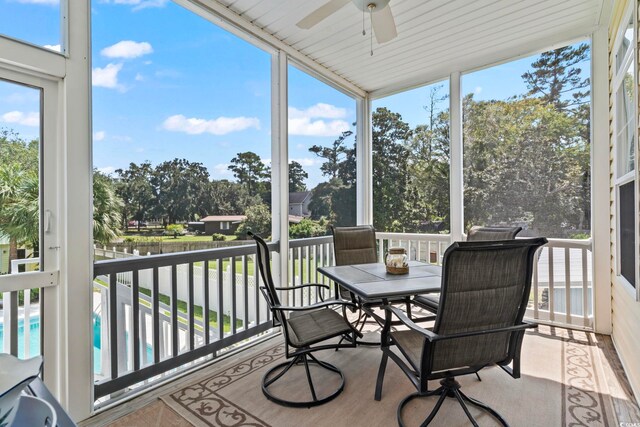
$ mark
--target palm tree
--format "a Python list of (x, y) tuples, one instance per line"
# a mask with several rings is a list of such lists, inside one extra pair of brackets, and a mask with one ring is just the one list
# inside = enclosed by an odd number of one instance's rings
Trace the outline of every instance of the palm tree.
[(94, 241), (105, 244), (110, 242), (117, 238), (120, 234), (121, 215), (123, 204), (122, 200), (117, 196), (115, 186), (111, 178), (103, 174), (96, 170), (93, 175), (93, 233)]

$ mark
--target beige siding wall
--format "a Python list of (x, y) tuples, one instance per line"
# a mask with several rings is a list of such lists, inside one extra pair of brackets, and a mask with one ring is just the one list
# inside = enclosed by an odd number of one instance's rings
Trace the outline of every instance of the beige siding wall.
[(637, 399), (640, 401), (640, 302), (636, 301), (634, 292), (629, 286), (619, 282), (616, 276), (616, 267), (617, 263), (616, 254), (616, 215), (614, 175), (613, 116), (613, 111), (611, 107), (613, 102), (613, 44), (620, 25), (627, 24), (621, 21), (629, 3), (636, 0), (616, 0), (614, 7), (609, 28), (609, 54), (610, 109), (610, 209), (611, 262), (612, 310), (612, 337), (617, 350)]

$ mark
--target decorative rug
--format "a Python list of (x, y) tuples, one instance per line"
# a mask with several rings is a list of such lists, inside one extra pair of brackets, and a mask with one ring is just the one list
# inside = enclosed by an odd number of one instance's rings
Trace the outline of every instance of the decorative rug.
[[(341, 395), (329, 403), (309, 409), (284, 407), (267, 400), (261, 391), (261, 378), (269, 368), (284, 361), (284, 347), (276, 344), (213, 375), (161, 397), (166, 404), (195, 426), (255, 427), (306, 426), (396, 426), (396, 408), (401, 399), (416, 390), (393, 362), (389, 361), (384, 382), (382, 400), (378, 402), (373, 399), (376, 377), (381, 354), (379, 348), (367, 347), (317, 352), (318, 358), (338, 366), (345, 375), (345, 389)], [(604, 375), (595, 337), (591, 333), (541, 326), (539, 330), (527, 333), (523, 343), (522, 378), (515, 380), (496, 366), (480, 371), (481, 381), (470, 375), (458, 378), (464, 392), (494, 408), (513, 426), (618, 426)], [(284, 377), (271, 387), (277, 395), (293, 400), (305, 400), (310, 397), (302, 367), (288, 378)], [(431, 424), (437, 426), (465, 426), (470, 424), (455, 399), (447, 399)], [(435, 403), (436, 397), (415, 400), (407, 406), (403, 415), (408, 426), (420, 425)], [(481, 426), (500, 425), (489, 415), (471, 406), (471, 412)], [(337, 384), (330, 379), (324, 384), (319, 378), (314, 381), (322, 394), (321, 386), (325, 384), (328, 391)], [(429, 388), (438, 387), (436, 381)]]

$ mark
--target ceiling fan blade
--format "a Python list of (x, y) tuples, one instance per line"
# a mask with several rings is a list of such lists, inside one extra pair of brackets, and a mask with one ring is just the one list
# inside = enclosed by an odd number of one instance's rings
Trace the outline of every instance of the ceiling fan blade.
[(373, 27), (377, 42), (380, 43), (385, 43), (397, 37), (397, 31), (390, 5), (388, 5), (381, 10), (373, 12), (371, 18)]
[(298, 28), (305, 29), (309, 29), (317, 24), (346, 5), (352, 1), (350, 0), (331, 0), (326, 3), (311, 13), (301, 20), (296, 24)]

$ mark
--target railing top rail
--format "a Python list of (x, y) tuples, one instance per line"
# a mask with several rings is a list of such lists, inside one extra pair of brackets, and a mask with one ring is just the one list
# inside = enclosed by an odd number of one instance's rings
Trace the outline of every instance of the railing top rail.
[(450, 242), (451, 238), (450, 234), (433, 234), (411, 233), (378, 232), (376, 232), (376, 238), (381, 239), (408, 240), (427, 241)]
[(592, 248), (592, 239), (568, 239), (548, 238), (548, 243), (546, 246), (550, 247), (567, 248), (585, 248), (589, 249)]
[[(167, 254), (161, 254), (121, 259), (113, 259), (98, 261), (94, 262), (94, 276), (105, 274), (139, 270), (205, 261), (231, 257), (255, 254), (256, 250), (255, 245), (240, 246), (227, 248), (219, 248)], [(269, 250), (276, 252), (280, 249), (277, 242), (268, 243)]]
[(333, 237), (330, 235), (326, 236), (307, 238), (297, 239), (293, 239), (289, 241), (289, 247), (294, 248), (310, 246), (329, 243), (333, 243)]

